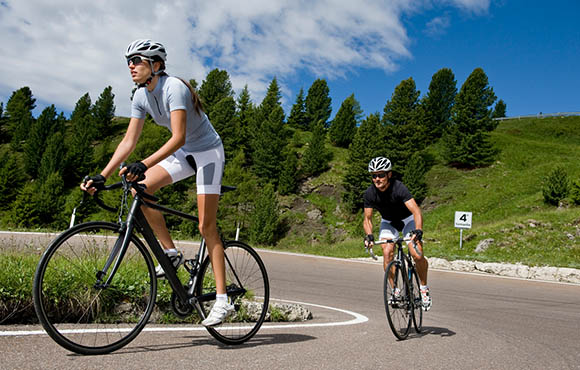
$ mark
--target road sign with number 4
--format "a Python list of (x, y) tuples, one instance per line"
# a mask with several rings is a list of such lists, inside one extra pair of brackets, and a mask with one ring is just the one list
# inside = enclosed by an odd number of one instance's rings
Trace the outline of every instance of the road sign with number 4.
[(455, 214), (455, 226), (456, 228), (465, 229), (470, 229), (472, 225), (472, 212), (464, 212), (456, 211)]

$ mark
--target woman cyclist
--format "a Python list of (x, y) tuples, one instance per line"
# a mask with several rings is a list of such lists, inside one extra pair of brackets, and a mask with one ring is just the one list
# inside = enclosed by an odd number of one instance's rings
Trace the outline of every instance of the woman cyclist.
[[(224, 152), (222, 142), (203, 110), (198, 95), (188, 83), (178, 78), (169, 76), (165, 73), (166, 51), (162, 44), (146, 39), (140, 39), (131, 43), (126, 50), (125, 55), (132, 80), (138, 87), (133, 97), (130, 120), (126, 134), (118, 146), (109, 162), (99, 175), (89, 177), (89, 181), (80, 185), (82, 190), (94, 193), (134, 150), (143, 128), (147, 113), (157, 124), (168, 128), (172, 132), (169, 140), (155, 152), (142, 160), (127, 165), (120, 170), (119, 175), (126, 174), (127, 180), (132, 181), (143, 179), (141, 183), (145, 185), (147, 193), (153, 194), (161, 188), (196, 174), (199, 227), (200, 232), (206, 241), (216, 280), (217, 299), (208, 317), (201, 323), (206, 326), (218, 325), (234, 310), (234, 306), (228, 302), (225, 284), (225, 269), (223, 245), (218, 234), (216, 220), (224, 163)], [(176, 268), (183, 263), (184, 258), (181, 252), (177, 251), (168, 231), (162, 212), (143, 206), (143, 212), (167, 254)], [(157, 277), (165, 276), (161, 266), (156, 266)]]

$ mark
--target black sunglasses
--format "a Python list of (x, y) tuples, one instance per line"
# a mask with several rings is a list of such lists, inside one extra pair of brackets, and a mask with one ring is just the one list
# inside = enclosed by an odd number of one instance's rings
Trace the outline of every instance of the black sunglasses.
[(134, 57), (127, 58), (127, 63), (129, 66), (132, 62), (134, 64), (132, 65), (137, 65), (143, 62), (145, 60), (149, 61), (153, 60), (142, 56), (132, 56)]
[(371, 177), (374, 179), (378, 177), (379, 178), (385, 178), (387, 175), (387, 173), (379, 173), (377, 174), (371, 174)]

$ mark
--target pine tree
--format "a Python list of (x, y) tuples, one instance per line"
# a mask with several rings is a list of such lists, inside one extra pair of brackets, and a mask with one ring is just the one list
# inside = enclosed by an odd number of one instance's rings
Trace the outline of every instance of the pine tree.
[(410, 158), (405, 168), (403, 179), (403, 183), (405, 184), (416, 201), (419, 205), (425, 199), (427, 192), (427, 184), (425, 178), (427, 170), (426, 164), (424, 158), (419, 152), (415, 152)]
[(332, 111), (331, 100), (327, 83), (324, 79), (317, 79), (310, 87), (305, 101), (306, 113), (309, 129), (312, 129), (316, 123), (322, 121), (325, 127), (327, 127), (327, 122), (330, 117)]
[(71, 115), (69, 129), (66, 144), (67, 149), (66, 164), (66, 183), (76, 183), (85, 176), (90, 174), (93, 170), (93, 160), (94, 154), (93, 141), (97, 133), (94, 123), (94, 118), (92, 114), (90, 95), (87, 93), (78, 100)]
[(284, 147), (286, 146), (286, 135), (284, 131), (283, 120), (284, 115), (282, 107), (278, 106), (271, 112), (267, 119), (263, 122), (259, 131), (255, 133), (253, 144), (253, 171), (258, 177), (271, 180), (276, 185), (280, 171), (280, 164), (283, 159), (282, 155)]
[(190, 79), (189, 82), (192, 87), (195, 91), (197, 91), (198, 85), (197, 81), (194, 79)]
[(53, 173), (63, 174), (65, 164), (64, 160), (66, 152), (65, 148), (62, 144), (64, 140), (64, 135), (59, 131), (51, 135), (46, 144), (46, 148), (43, 153), (42, 158), (39, 164), (38, 177), (41, 181), (44, 181)]
[(274, 187), (271, 183), (267, 183), (260, 192), (255, 204), (254, 209), (250, 215), (250, 221), (249, 236), (251, 242), (260, 245), (273, 245), (276, 239), (279, 222), (279, 205), (274, 191)]
[(24, 147), (25, 156), (24, 157), (24, 161), (25, 169), (30, 176), (34, 178), (37, 178), (40, 165), (42, 159), (47, 145), (47, 140), (56, 133), (64, 131), (64, 122), (62, 122), (57, 118), (55, 106), (51, 105), (43, 110), (41, 114), (31, 127), (30, 133)]
[(12, 224), (17, 227), (37, 227), (40, 225), (39, 210), (38, 204), (40, 191), (39, 192), (40, 183), (36, 182), (28, 182), (22, 186), (19, 190), (15, 200), (11, 205), (9, 219)]
[(35, 107), (35, 100), (32, 96), (31, 90), (27, 87), (24, 87), (13, 92), (6, 105), (4, 114), (5, 122), (5, 132), (11, 143), (14, 150), (20, 150), (22, 147), (23, 141), (27, 138), (34, 119), (32, 115), (32, 111)]
[[(38, 196), (35, 202), (37, 206), (39, 221), (41, 225), (49, 226), (58, 222), (65, 205), (65, 199), (63, 195), (64, 184), (62, 178), (58, 172), (54, 172), (48, 176), (40, 186)], [(59, 226), (62, 227), (62, 219)]]
[(450, 123), (451, 115), (451, 110), (454, 104), (457, 93), (457, 84), (452, 70), (448, 68), (442, 68), (432, 76), (428, 93), (422, 101), (422, 105), (425, 112), (428, 115), (426, 123), (429, 137), (433, 139), (440, 138)]
[(112, 92), (112, 87), (108, 85), (103, 91), (95, 103), (92, 109), (96, 130), (103, 136), (108, 136), (111, 132), (111, 128), (113, 119), (115, 115), (114, 95)]
[(322, 172), (328, 168), (328, 162), (329, 162), (331, 153), (325, 149), (326, 131), (321, 120), (315, 125), (314, 125), (311, 139), (308, 143), (303, 159), (303, 171), (306, 176), (316, 175)]
[(492, 88), (488, 84), (488, 79), (484, 72), (481, 68), (476, 68), (470, 75), (462, 86), (452, 110), (452, 124), (444, 136), (444, 157), (448, 164), (458, 167), (466, 167), (470, 168), (488, 165), (493, 162), (498, 152), (491, 142), (488, 132), (494, 130), (497, 125), (497, 121), (492, 120), (492, 112), (490, 108), (496, 98)]
[(382, 120), (384, 127), (384, 135), (385, 141), (383, 145), (387, 148), (387, 156), (393, 164), (394, 169), (402, 172), (408, 160), (415, 151), (420, 150), (426, 145), (426, 128), (424, 116), (424, 112), (419, 105), (419, 98), (420, 92), (416, 90), (415, 81), (411, 78), (403, 81), (396, 87), (391, 99), (386, 103)]
[(384, 108), (383, 124), (398, 125), (403, 125), (411, 123), (413, 119), (414, 112), (418, 104), (420, 93), (421, 92), (416, 90), (416, 86), (412, 76), (410, 78), (401, 82), (396, 88), (391, 98), (386, 104)]
[(19, 190), (26, 180), (25, 174), (17, 159), (17, 155), (11, 151), (6, 147), (2, 147), (0, 150), (0, 209), (11, 209), (11, 203), (15, 200)]
[(252, 118), (252, 128), (254, 135), (252, 142), (252, 164), (254, 173), (259, 177), (267, 179), (276, 185), (279, 177), (280, 169), (280, 164), (283, 159), (283, 150), (287, 144), (287, 133), (284, 124), (284, 112), (280, 102), (281, 97), (276, 78), (274, 78), (270, 84), (268, 91), (264, 99), (260, 105), (256, 110)]
[(263, 111), (265, 116), (268, 117), (271, 112), (278, 107), (281, 107), (281, 93), (277, 82), (277, 78), (274, 77), (269, 86), (265, 97), (260, 105), (260, 109)]
[(332, 143), (337, 146), (340, 147), (348, 148), (353, 139), (357, 125), (359, 122), (362, 114), (362, 110), (359, 103), (355, 98), (353, 94), (344, 100), (331, 125), (329, 131), (329, 137)]
[(203, 81), (199, 90), (199, 94), (203, 104), (204, 109), (207, 115), (210, 116), (214, 106), (216, 104), (220, 101), (225, 98), (234, 96), (229, 74), (224, 70), (219, 70), (217, 68), (209, 72), (205, 80)]
[(234, 152), (240, 143), (239, 138), (240, 126), (236, 116), (236, 104), (233, 96), (224, 98), (214, 105), (211, 113), (210, 120), (213, 126), (222, 139), (226, 155)]
[(249, 170), (248, 172), (246, 154), (241, 149), (229, 155), (226, 159), (226, 164), (222, 184), (235, 185), (237, 189), (233, 192), (229, 192), (220, 197), (220, 205), (218, 209), (218, 225), (228, 238), (232, 238), (235, 236), (226, 233), (235, 230), (238, 225), (243, 229), (246, 228), (249, 215), (254, 205), (255, 199), (259, 192), (258, 181), (257, 177)]
[(501, 118), (506, 117), (506, 111), (507, 107), (505, 103), (501, 98), (496, 104), (493, 111), (492, 118)]
[(0, 102), (0, 144), (1, 144), (7, 141), (8, 135), (6, 131), (5, 122), (6, 121), (4, 115), (4, 107), (3, 102)]
[(287, 150), (285, 154), (285, 159), (282, 164), (282, 168), (278, 185), (278, 191), (280, 195), (286, 195), (295, 193), (298, 183), (298, 159), (295, 151)]
[(377, 156), (385, 156), (385, 150), (387, 146), (382, 138), (382, 133), (383, 129), (381, 124), (379, 113), (368, 115), (367, 117), (360, 125), (349, 148), (347, 168), (343, 184), (345, 191), (342, 197), (347, 209), (353, 213), (362, 208), (363, 202), (362, 197), (364, 192), (371, 183), (369, 179), (368, 166), (368, 162), (373, 158)]
[(253, 132), (251, 126), (254, 108), (247, 85), (245, 85), (239, 96), (237, 101), (236, 118), (239, 124), (240, 130), (238, 134), (239, 138), (239, 149), (247, 152), (247, 156), (251, 156), (251, 142), (253, 138)]
[(304, 96), (304, 91), (302, 87), (299, 93), (297, 96), (296, 101), (292, 107), (290, 114), (288, 118), (288, 124), (292, 127), (301, 129), (306, 130), (308, 127), (308, 119), (306, 113), (306, 108)]

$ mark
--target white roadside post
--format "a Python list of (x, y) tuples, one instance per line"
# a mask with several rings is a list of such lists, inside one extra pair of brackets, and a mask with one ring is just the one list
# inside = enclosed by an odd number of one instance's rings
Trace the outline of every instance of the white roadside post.
[(460, 249), (462, 249), (462, 233), (463, 229), (470, 229), (472, 224), (472, 212), (466, 212), (456, 211), (455, 214), (455, 227), (460, 229)]

